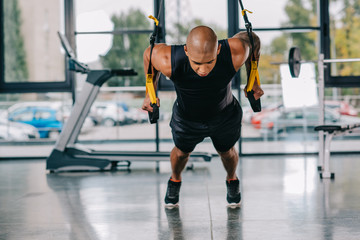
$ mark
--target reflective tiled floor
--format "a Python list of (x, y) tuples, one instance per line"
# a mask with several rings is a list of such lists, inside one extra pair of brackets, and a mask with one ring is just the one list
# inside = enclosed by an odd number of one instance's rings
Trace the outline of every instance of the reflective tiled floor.
[(162, 205), (170, 170), (169, 163), (161, 163), (159, 174), (155, 170), (155, 163), (133, 163), (131, 172), (124, 171), (108, 172), (66, 172), (50, 174), (45, 169), (45, 160), (19, 161), (0, 161), (0, 239), (72, 240), (165, 239), (304, 239), (339, 239), (343, 240), (360, 239), (360, 155), (336, 155), (331, 157), (331, 167), (335, 174), (335, 180), (320, 180), (317, 170), (317, 157), (291, 156), (249, 157), (241, 159), (238, 171), (242, 187), (243, 203), (241, 208), (228, 208), (226, 204), (225, 174), (219, 158), (215, 158), (209, 163), (195, 163), (193, 170), (184, 171), (179, 208), (167, 209)]

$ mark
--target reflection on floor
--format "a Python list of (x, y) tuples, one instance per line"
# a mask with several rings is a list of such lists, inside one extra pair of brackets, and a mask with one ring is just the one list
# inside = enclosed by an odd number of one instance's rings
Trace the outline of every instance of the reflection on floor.
[(225, 174), (219, 158), (215, 158), (209, 163), (195, 163), (194, 169), (184, 172), (179, 208), (164, 209), (163, 200), (170, 171), (169, 163), (161, 163), (159, 174), (155, 170), (154, 163), (133, 163), (131, 172), (124, 171), (108, 172), (66, 172), (50, 174), (45, 169), (45, 161), (38, 160), (16, 161), (0, 161), (0, 239), (38, 239), (78, 240), (101, 239), (108, 240), (117, 239), (288, 239), (360, 239), (360, 177), (358, 173), (360, 169), (359, 155), (337, 155), (331, 158), (331, 166), (335, 174), (335, 180), (320, 180), (317, 170), (317, 157), (292, 156), (250, 157), (242, 158), (237, 172), (241, 180), (243, 201), (241, 208), (227, 208), (226, 203)]

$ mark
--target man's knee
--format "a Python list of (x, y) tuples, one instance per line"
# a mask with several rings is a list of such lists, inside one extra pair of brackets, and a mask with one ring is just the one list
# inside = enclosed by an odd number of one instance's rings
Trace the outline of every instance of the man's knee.
[(222, 152), (218, 151), (219, 155), (224, 159), (233, 159), (231, 158), (237, 157), (237, 152), (234, 146), (233, 147), (228, 150), (229, 151)]
[(176, 147), (174, 147), (173, 153), (178, 160), (185, 160), (190, 156), (191, 152), (184, 152), (178, 148)]

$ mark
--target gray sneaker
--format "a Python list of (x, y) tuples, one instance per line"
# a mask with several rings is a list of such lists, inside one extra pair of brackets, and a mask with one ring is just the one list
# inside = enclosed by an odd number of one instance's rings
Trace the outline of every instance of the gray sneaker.
[(241, 200), (240, 185), (240, 183), (238, 179), (234, 180), (226, 181), (227, 191), (227, 200), (230, 205), (236, 205), (240, 204)]
[(178, 205), (179, 199), (179, 195), (181, 184), (181, 182), (174, 182), (169, 179), (168, 184), (167, 191), (165, 197), (165, 203), (167, 206), (171, 206)]

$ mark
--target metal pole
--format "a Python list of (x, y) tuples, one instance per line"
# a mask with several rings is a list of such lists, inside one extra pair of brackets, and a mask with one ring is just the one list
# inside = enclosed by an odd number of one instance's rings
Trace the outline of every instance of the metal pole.
[[(319, 125), (324, 125), (325, 114), (324, 97), (324, 86), (325, 88), (324, 79), (324, 54), (321, 53), (319, 56), (318, 63), (318, 81), (319, 101), (319, 105), (320, 109), (319, 114)], [(322, 170), (324, 166), (324, 131), (319, 131), (319, 161), (318, 170)]]
[[(324, 59), (329, 59), (330, 57), (330, 29), (329, 4), (329, 0), (319, 0), (319, 9), (320, 15), (319, 13), (320, 27), (321, 27), (320, 32), (320, 45), (319, 49), (321, 54), (324, 54)], [(325, 69), (323, 69), (324, 73), (322, 76), (325, 83), (329, 81), (331, 66), (329, 66)]]
[[(239, 5), (237, 1), (238, 0), (228, 0), (228, 37), (232, 37), (234, 35), (239, 32)], [(241, 106), (241, 90), (240, 86), (241, 82), (240, 73), (240, 69), (237, 74), (234, 77), (232, 81), (232, 85), (233, 89), (236, 89), (237, 93), (237, 97), (240, 104)], [(240, 131), (240, 138), (238, 142), (238, 146), (239, 150), (238, 154), (242, 156), (242, 134)]]
[[(164, 1), (160, 0), (154, 0), (154, 16), (160, 18), (160, 28), (159, 33), (157, 36), (156, 41), (157, 43), (161, 42), (165, 42), (165, 6)], [(160, 141), (159, 126), (159, 122), (156, 122), (155, 129), (156, 138), (155, 139), (156, 148), (156, 152), (159, 152), (160, 150)], [(159, 161), (156, 161), (156, 172), (159, 172), (160, 170), (160, 165)], [(158, 95), (158, 90), (157, 93)]]
[(329, 160), (330, 162), (330, 144), (332, 139), (334, 135), (327, 132), (325, 136), (324, 151), (324, 162), (323, 169), (322, 178), (331, 178), (330, 165)]
[[(154, 16), (158, 17), (159, 18), (160, 16), (160, 31), (158, 36), (157, 37), (156, 41), (157, 43), (161, 42), (165, 42), (165, 6), (164, 1), (160, 0), (154, 0)], [(159, 124), (160, 123), (156, 122), (155, 129), (156, 138), (155, 139), (156, 148), (156, 152), (159, 152), (160, 137), (159, 134)]]
[[(71, 46), (75, 52), (76, 54), (76, 44), (75, 34), (76, 25), (75, 27), (76, 22), (75, 20), (74, 5), (74, 1), (72, 0), (65, 0), (64, 2), (65, 16), (65, 35), (69, 41), (69, 42)], [(75, 73), (70, 71), (68, 68), (67, 61), (67, 56), (65, 65), (66, 70), (65, 75), (66, 73), (66, 81), (69, 81), (71, 89), (73, 103), (75, 103), (76, 97), (76, 77)]]
[(327, 63), (335, 63), (350, 62), (359, 62), (360, 60), (360, 58), (350, 58), (346, 59), (324, 59), (324, 61), (322, 62)]

